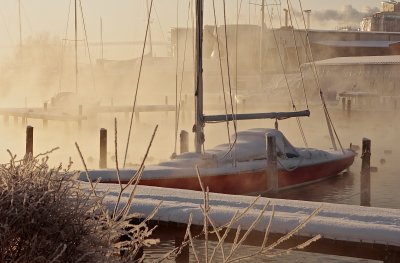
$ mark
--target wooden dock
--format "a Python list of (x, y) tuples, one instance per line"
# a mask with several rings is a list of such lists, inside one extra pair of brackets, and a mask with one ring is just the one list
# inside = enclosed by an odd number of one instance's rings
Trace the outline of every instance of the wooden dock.
[[(337, 204), (323, 204), (322, 210), (299, 232), (289, 240), (283, 243), (279, 248), (288, 248), (319, 234), (322, 238), (308, 247), (304, 251), (334, 255), (379, 260), (388, 263), (400, 262), (400, 210), (354, 206)], [(203, 196), (201, 192), (143, 186), (139, 186), (135, 196), (132, 212), (137, 212), (145, 217), (150, 214), (154, 207), (162, 202), (161, 207), (151, 223), (159, 226), (154, 233), (156, 237), (173, 239), (175, 235), (184, 234), (190, 213), (193, 217), (192, 230), (194, 234), (200, 233), (203, 227), (203, 215), (199, 206), (203, 204)], [(322, 205), (320, 203), (261, 198), (240, 223), (242, 230), (247, 230), (269, 200), (275, 208), (275, 212), (268, 242), (273, 242), (289, 232), (301, 223), (317, 208)], [(254, 201), (254, 197), (242, 196), (234, 196), (218, 194), (210, 194), (210, 216), (217, 225), (221, 226), (228, 222), (237, 211), (243, 211), (250, 203)], [(264, 230), (272, 213), (269, 208), (260, 223), (246, 240), (246, 245), (260, 246), (264, 236)], [(105, 200), (111, 210), (118, 194), (118, 185), (101, 184), (98, 190), (103, 191), (109, 190)], [(128, 198), (128, 193), (123, 195), (123, 199)], [(231, 235), (230, 242), (235, 238)], [(210, 238), (217, 238), (211, 234)], [(175, 236), (176, 239), (183, 238)]]

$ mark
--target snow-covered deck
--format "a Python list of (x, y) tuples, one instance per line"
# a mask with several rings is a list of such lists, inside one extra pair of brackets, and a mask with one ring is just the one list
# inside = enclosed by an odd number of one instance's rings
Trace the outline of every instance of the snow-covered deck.
[[(400, 247), (400, 210), (380, 208), (361, 207), (348, 205), (286, 200), (264, 198), (260, 198), (257, 203), (240, 222), (242, 229), (247, 229), (259, 214), (266, 203), (270, 201), (270, 204), (275, 206), (275, 216), (273, 220), (271, 232), (284, 234), (296, 227), (303, 221), (316, 209), (322, 205), (322, 210), (300, 232), (300, 236), (312, 236), (320, 234), (327, 239), (387, 245)], [(203, 202), (203, 196), (201, 192), (142, 186), (138, 186), (134, 203), (131, 210), (147, 216), (156, 205), (162, 202), (161, 208), (153, 219), (157, 221), (170, 222), (186, 224), (191, 213), (193, 216), (193, 225), (203, 225), (203, 216), (199, 207)], [(210, 193), (211, 218), (219, 226), (228, 222), (234, 215), (236, 211), (241, 211), (254, 201), (255, 197), (247, 196), (235, 196)], [(97, 186), (99, 191), (108, 190), (108, 194), (105, 200), (111, 209), (115, 203), (119, 192), (118, 185), (102, 184)], [(255, 229), (263, 232), (271, 214), (271, 206), (265, 213), (264, 218)], [(123, 201), (128, 198), (129, 193), (123, 194)]]

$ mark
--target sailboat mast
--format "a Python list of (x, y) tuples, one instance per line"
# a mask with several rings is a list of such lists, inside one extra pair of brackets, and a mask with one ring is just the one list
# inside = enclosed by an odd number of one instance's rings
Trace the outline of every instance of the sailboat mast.
[(19, 44), (21, 50), (22, 48), (22, 28), (21, 13), (21, 0), (18, 0), (18, 6), (19, 10), (18, 8), (19, 16), (19, 39), (20, 37), (19, 41), (20, 39)]
[(74, 20), (75, 28), (75, 63), (75, 92), (78, 93), (78, 56), (77, 33), (78, 28), (77, 27), (77, 0), (74, 1), (75, 5), (74, 9), (75, 21)]
[(101, 50), (100, 54), (101, 56), (101, 60), (103, 64), (104, 61), (104, 49), (103, 34), (103, 24), (102, 17), (100, 17), (100, 36)]
[[(148, 21), (150, 21), (149, 30), (149, 47), (150, 51), (149, 52), (151, 57), (153, 57), (153, 49), (152, 40), (151, 25), (151, 20)], [(148, 0), (146, 0), (146, 7), (147, 15), (148, 17), (150, 12), (149, 7)]]
[(260, 54), (259, 61), (260, 81), (260, 87), (263, 88), (263, 69), (264, 51), (264, 30), (265, 22), (264, 24), (265, 18), (265, 9), (264, 11), (265, 5), (265, 0), (262, 0), (261, 11), (261, 18), (260, 37)]
[(203, 32), (203, 9), (204, 5), (203, 0), (196, 0), (196, 27), (195, 50), (195, 76), (196, 80), (195, 85), (195, 124), (194, 128), (195, 136), (195, 149), (196, 153), (201, 153), (204, 142), (204, 134), (203, 130), (204, 126), (203, 105), (203, 67), (202, 54)]

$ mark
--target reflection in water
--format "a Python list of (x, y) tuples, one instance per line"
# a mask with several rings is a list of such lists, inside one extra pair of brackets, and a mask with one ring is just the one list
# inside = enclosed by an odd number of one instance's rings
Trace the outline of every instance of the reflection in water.
[[(293, 252), (276, 257), (269, 257), (265, 255), (261, 256), (257, 256), (246, 260), (242, 260), (237, 262), (252, 262), (256, 263), (267, 262), (277, 262), (282, 263), (286, 262), (297, 263), (317, 263), (326, 262), (345, 263), (374, 262), (380, 262), (378, 261), (343, 257), (311, 253), (292, 251)], [(164, 242), (160, 246), (144, 251), (146, 255), (146, 260), (143, 262), (152, 262), (163, 256), (174, 248), (174, 243), (172, 240)], [(258, 247), (242, 246), (233, 257), (234, 258), (247, 255), (258, 252)], [(194, 241), (194, 245), (196, 248), (196, 252), (200, 259), (200, 260), (205, 258), (204, 247), (204, 241), (198, 241)], [(214, 248), (218, 243), (211, 241), (209, 243), (209, 257), (212, 253)], [(222, 256), (219, 250), (212, 262), (222, 262)], [(197, 262), (191, 248), (188, 262), (193, 263)], [(231, 246), (228, 244), (224, 246), (225, 256), (229, 253)], [(168, 259), (162, 262), (175, 263), (175, 259)]]

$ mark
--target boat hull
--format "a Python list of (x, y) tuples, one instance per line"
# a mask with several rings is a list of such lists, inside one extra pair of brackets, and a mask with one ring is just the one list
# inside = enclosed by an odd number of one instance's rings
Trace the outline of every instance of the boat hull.
[[(259, 170), (232, 172), (215, 175), (216, 174), (201, 175), (201, 179), (204, 186), (208, 188), (210, 192), (239, 195), (260, 194), (267, 192), (270, 188), (268, 181), (268, 175), (265, 169), (259, 169)], [(278, 185), (280, 190), (297, 187), (325, 179), (337, 175), (341, 172), (349, 167), (354, 161), (354, 155), (347, 155), (342, 158), (325, 162), (302, 166), (290, 171), (283, 169), (278, 170)], [(192, 176), (159, 178), (154, 178), (150, 179), (142, 178), (138, 184), (142, 185), (172, 188), (194, 190), (200, 191), (201, 189), (197, 175)], [(117, 181), (107, 181), (110, 183), (117, 183)], [(200, 169), (200, 175), (202, 170)], [(122, 183), (127, 183), (123, 181)]]

